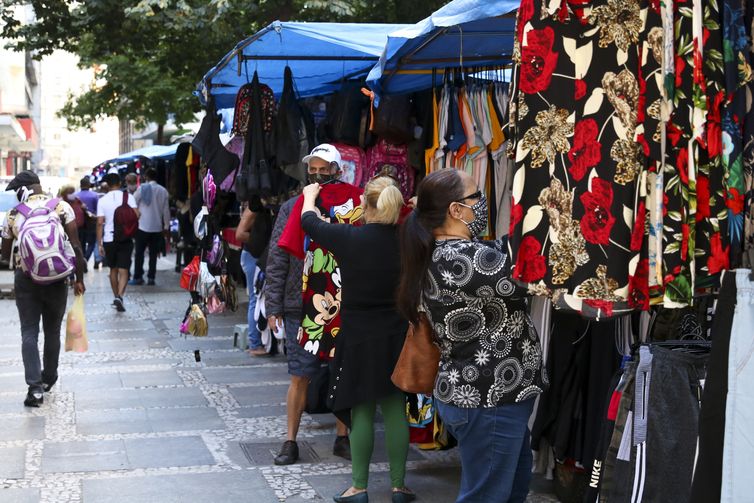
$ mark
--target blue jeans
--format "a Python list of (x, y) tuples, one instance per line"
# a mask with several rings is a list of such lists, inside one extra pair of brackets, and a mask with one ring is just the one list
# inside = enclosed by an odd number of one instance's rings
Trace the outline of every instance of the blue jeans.
[(462, 470), (460, 488), (456, 503), (525, 503), (531, 478), (532, 457), (528, 424), (535, 400), (530, 398), (524, 402), (491, 408), (478, 408), (464, 409), (437, 401), (437, 407), (441, 418), (449, 430), (458, 441), (460, 450)]
[(263, 347), (261, 336), (254, 318), (254, 314), (256, 306), (256, 298), (254, 284), (254, 279), (256, 267), (256, 260), (248, 251), (243, 250), (241, 254), (241, 265), (246, 278), (249, 295), (249, 303), (247, 316), (248, 328), (248, 344), (250, 349), (257, 349)]

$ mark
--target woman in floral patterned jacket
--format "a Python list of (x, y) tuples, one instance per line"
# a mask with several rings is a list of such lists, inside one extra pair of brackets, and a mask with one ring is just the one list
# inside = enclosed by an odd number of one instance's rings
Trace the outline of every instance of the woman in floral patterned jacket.
[(546, 385), (538, 336), (526, 311), (525, 293), (513, 284), (509, 276), (510, 265), (504, 241), (482, 242), (474, 238), (487, 228), (487, 204), (485, 196), (466, 172), (449, 169), (431, 173), (419, 184), (417, 208), (404, 224), (401, 234), (402, 274), (398, 297), (399, 307), (410, 320), (417, 321), (419, 309), (425, 310), (441, 346), (441, 362), (434, 392), (442, 419), (459, 442), (462, 464), (462, 478), (457, 503), (482, 502), (525, 502), (528, 491), (532, 460), (529, 444), (528, 420), (536, 397)]

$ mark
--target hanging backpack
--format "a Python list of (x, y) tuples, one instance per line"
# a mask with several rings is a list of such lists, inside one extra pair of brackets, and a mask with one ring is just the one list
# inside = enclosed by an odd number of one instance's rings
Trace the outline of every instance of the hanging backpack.
[(338, 150), (341, 155), (341, 172), (340, 180), (344, 182), (357, 186), (361, 183), (366, 166), (366, 154), (361, 148), (344, 144), (337, 143), (332, 145)]
[[(253, 82), (242, 85), (237, 94), (235, 105), (233, 124), (231, 134), (239, 136), (245, 136), (248, 131), (252, 108), (253, 88)], [(268, 132), (272, 131), (275, 111), (275, 101), (274, 94), (270, 87), (265, 84), (259, 84), (261, 100), (262, 118), (262, 126), (264, 131)]]
[(75, 255), (66, 235), (65, 230), (59, 216), (55, 210), (60, 201), (59, 199), (52, 199), (43, 206), (38, 208), (32, 209), (24, 203), (19, 204), (16, 209), (25, 219), (20, 228), (18, 238), (18, 247), (22, 270), (29, 276), (34, 283), (44, 285), (53, 283), (63, 280), (72, 274), (75, 268)]
[(294, 89), (292, 73), (290, 68), (286, 66), (284, 74), (284, 83), (278, 109), (278, 113), (275, 124), (275, 147), (276, 163), (285, 174), (301, 182), (306, 182), (306, 170), (301, 160), (313, 147), (314, 139), (314, 119), (310, 111), (299, 103)]
[(377, 175), (384, 174), (389, 175), (398, 180), (402, 194), (405, 198), (409, 198), (413, 193), (415, 178), (414, 169), (408, 165), (408, 150), (406, 145), (393, 145), (384, 140), (381, 140), (367, 151), (367, 168), (361, 184), (362, 186)]
[(379, 107), (375, 107), (373, 111), (374, 122), (371, 128), (372, 132), (380, 138), (396, 144), (405, 144), (414, 139), (414, 130), (411, 124), (410, 119), (413, 107), (410, 95), (388, 95), (381, 97)]
[(115, 209), (114, 216), (114, 241), (120, 242), (134, 237), (138, 229), (139, 218), (133, 208), (128, 205), (128, 192), (122, 192), (122, 204)]
[[(248, 199), (248, 195), (259, 194), (270, 194), (272, 187), (272, 176), (270, 163), (268, 159), (265, 131), (267, 118), (265, 103), (267, 99), (264, 95), (264, 85), (260, 84), (257, 72), (255, 72), (249, 94), (248, 127), (246, 132), (243, 161), (236, 180), (236, 193), (240, 200)], [(273, 125), (270, 121), (270, 130)]]
[(370, 101), (361, 91), (361, 85), (357, 82), (345, 82), (337, 93), (333, 96), (327, 131), (332, 142), (340, 142), (356, 146), (360, 144), (361, 138), (362, 113), (368, 108)]

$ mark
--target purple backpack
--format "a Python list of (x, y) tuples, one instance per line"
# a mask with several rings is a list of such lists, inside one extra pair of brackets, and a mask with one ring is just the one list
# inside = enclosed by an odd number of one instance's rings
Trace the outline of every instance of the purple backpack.
[(19, 204), (15, 209), (26, 218), (20, 228), (17, 240), (22, 270), (37, 284), (50, 284), (66, 279), (75, 270), (75, 255), (71, 246), (67, 239), (62, 223), (55, 209), (59, 203), (60, 199), (52, 199), (43, 206), (33, 209), (23, 203)]

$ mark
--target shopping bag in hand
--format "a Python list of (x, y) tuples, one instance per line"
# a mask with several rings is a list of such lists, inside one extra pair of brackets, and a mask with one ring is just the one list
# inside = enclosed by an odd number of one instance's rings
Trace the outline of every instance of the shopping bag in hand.
[(65, 351), (86, 352), (88, 349), (88, 341), (86, 331), (86, 321), (84, 311), (84, 296), (80, 295), (75, 297), (73, 304), (67, 315), (66, 330)]

